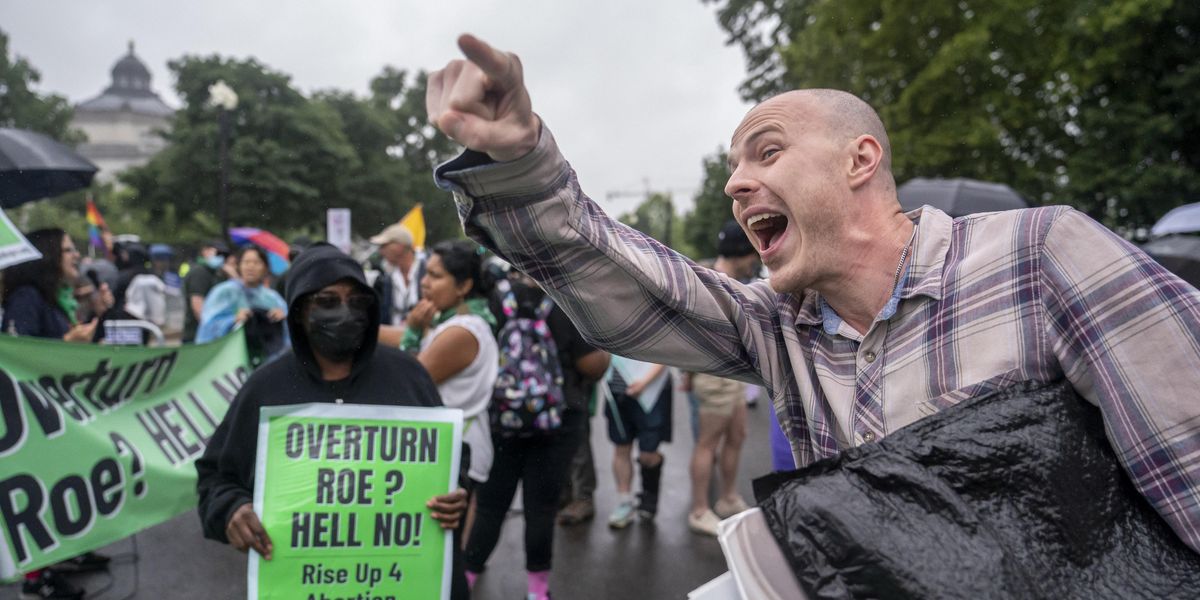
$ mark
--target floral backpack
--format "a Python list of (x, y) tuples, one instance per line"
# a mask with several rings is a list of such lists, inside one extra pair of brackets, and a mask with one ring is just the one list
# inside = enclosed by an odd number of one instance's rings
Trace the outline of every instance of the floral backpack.
[(563, 393), (563, 378), (556, 345), (546, 321), (554, 306), (553, 300), (547, 295), (537, 306), (534, 318), (517, 317), (518, 303), (508, 281), (502, 279), (497, 287), (503, 294), (502, 309), (507, 320), (497, 336), (499, 349), (499, 366), (490, 409), (493, 431), (503, 437), (531, 437), (553, 433), (561, 426), (565, 401)]

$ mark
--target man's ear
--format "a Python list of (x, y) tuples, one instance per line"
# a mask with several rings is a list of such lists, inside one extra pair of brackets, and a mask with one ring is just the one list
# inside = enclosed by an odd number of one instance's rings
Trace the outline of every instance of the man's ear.
[(855, 139), (850, 146), (851, 158), (849, 170), (847, 174), (850, 188), (855, 191), (870, 181), (882, 164), (883, 160), (883, 150), (879, 142), (872, 135), (864, 134)]

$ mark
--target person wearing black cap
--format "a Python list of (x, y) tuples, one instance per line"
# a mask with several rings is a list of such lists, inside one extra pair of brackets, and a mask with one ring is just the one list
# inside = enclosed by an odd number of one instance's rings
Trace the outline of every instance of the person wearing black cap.
[(181, 340), (185, 343), (194, 342), (206, 295), (216, 285), (225, 279), (223, 268), (226, 257), (230, 254), (228, 246), (217, 239), (206, 243), (200, 250), (197, 260), (189, 270), (183, 281), (183, 294), (186, 302), (183, 335)]
[[(316, 402), (438, 407), (443, 405), (433, 380), (416, 359), (396, 348), (376, 346), (380, 315), (378, 297), (366, 283), (363, 270), (352, 258), (330, 244), (320, 243), (302, 252), (291, 267), (287, 293), (289, 309), (287, 321), (293, 349), (255, 371), (237, 394), (223, 420), (213, 434), (203, 456), (195, 463), (198, 475), (199, 515), (205, 537), (229, 544), (242, 551), (253, 549), (270, 561), (273, 546), (252, 506), (259, 413), (261, 407)], [(464, 489), (429, 499), (430, 516), (447, 529), (456, 529), (467, 505)], [(451, 598), (465, 598), (467, 593), (457, 540), (454, 544)]]
[(757, 277), (760, 262), (758, 254), (740, 225), (735, 220), (729, 220), (723, 226), (718, 235), (717, 248), (718, 258), (714, 268), (746, 284)]

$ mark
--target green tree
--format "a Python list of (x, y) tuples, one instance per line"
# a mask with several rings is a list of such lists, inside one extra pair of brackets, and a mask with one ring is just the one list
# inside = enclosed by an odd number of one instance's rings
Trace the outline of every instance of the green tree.
[(219, 207), (218, 110), (208, 105), (209, 86), (222, 79), (237, 92), (240, 101), (234, 112), (230, 146), (230, 190), (228, 201), (231, 226), (262, 226), (281, 234), (323, 228), (326, 207), (349, 206), (347, 175), (359, 168), (359, 159), (343, 131), (341, 117), (329, 104), (309, 100), (291, 86), (290, 77), (249, 60), (188, 56), (168, 64), (176, 79), (176, 89), (185, 106), (177, 112), (167, 135), (168, 147), (145, 165), (122, 173), (121, 180), (137, 191), (132, 204), (160, 220), (172, 210), (180, 225), (195, 227), (211, 225)]
[(81, 131), (70, 129), (70, 123), (74, 109), (64, 97), (53, 94), (40, 94), (34, 89), (40, 81), (40, 72), (24, 58), (10, 54), (8, 36), (0, 29), (0, 126), (33, 130), (69, 144), (77, 144), (85, 139)]
[(693, 258), (712, 258), (716, 256), (716, 237), (724, 223), (732, 218), (731, 200), (723, 191), (730, 176), (727, 159), (727, 153), (722, 147), (713, 155), (703, 158), (704, 177), (701, 188), (694, 198), (694, 207), (684, 218), (683, 230), (684, 238), (693, 250)]
[(756, 100), (796, 87), (834, 87), (856, 93), (878, 109), (891, 135), (897, 182), (916, 176), (971, 177), (1010, 184), (1035, 203), (1073, 204), (1112, 226), (1147, 224), (1200, 191), (1197, 142), (1200, 107), (1189, 101), (1200, 73), (1200, 4), (1176, 0), (962, 0), (952, 3), (895, 0), (883, 3), (866, 0), (704, 0), (717, 4), (720, 24), (746, 53), (749, 74), (741, 89), (744, 98)]
[(427, 243), (462, 237), (462, 231), (455, 205), (451, 198), (434, 184), (432, 173), (435, 166), (460, 152), (460, 147), (430, 124), (425, 107), (427, 73), (419, 70), (414, 76), (392, 67), (386, 67), (370, 83), (371, 95), (370, 100), (374, 105), (390, 112), (392, 120), (391, 144), (387, 149), (388, 156), (401, 164), (404, 177), (398, 179), (392, 202), (392, 216), (383, 225), (395, 222), (414, 204), (421, 202), (426, 223)]
[(689, 256), (693, 254), (693, 250), (683, 236), (684, 228), (683, 221), (674, 214), (674, 204), (670, 193), (652, 193), (631, 212), (620, 216), (618, 220), (678, 251)]

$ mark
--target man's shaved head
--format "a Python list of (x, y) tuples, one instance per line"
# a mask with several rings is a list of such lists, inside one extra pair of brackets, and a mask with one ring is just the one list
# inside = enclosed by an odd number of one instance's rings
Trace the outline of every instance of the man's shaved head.
[(817, 108), (823, 111), (820, 121), (825, 125), (828, 133), (836, 139), (844, 141), (852, 140), (863, 134), (871, 135), (878, 141), (883, 151), (883, 158), (881, 166), (886, 172), (891, 173), (891, 146), (884, 126), (876, 111), (867, 103), (855, 95), (840, 90), (816, 88), (796, 90), (782, 93), (766, 100), (761, 104), (778, 102), (798, 104), (807, 108)]

